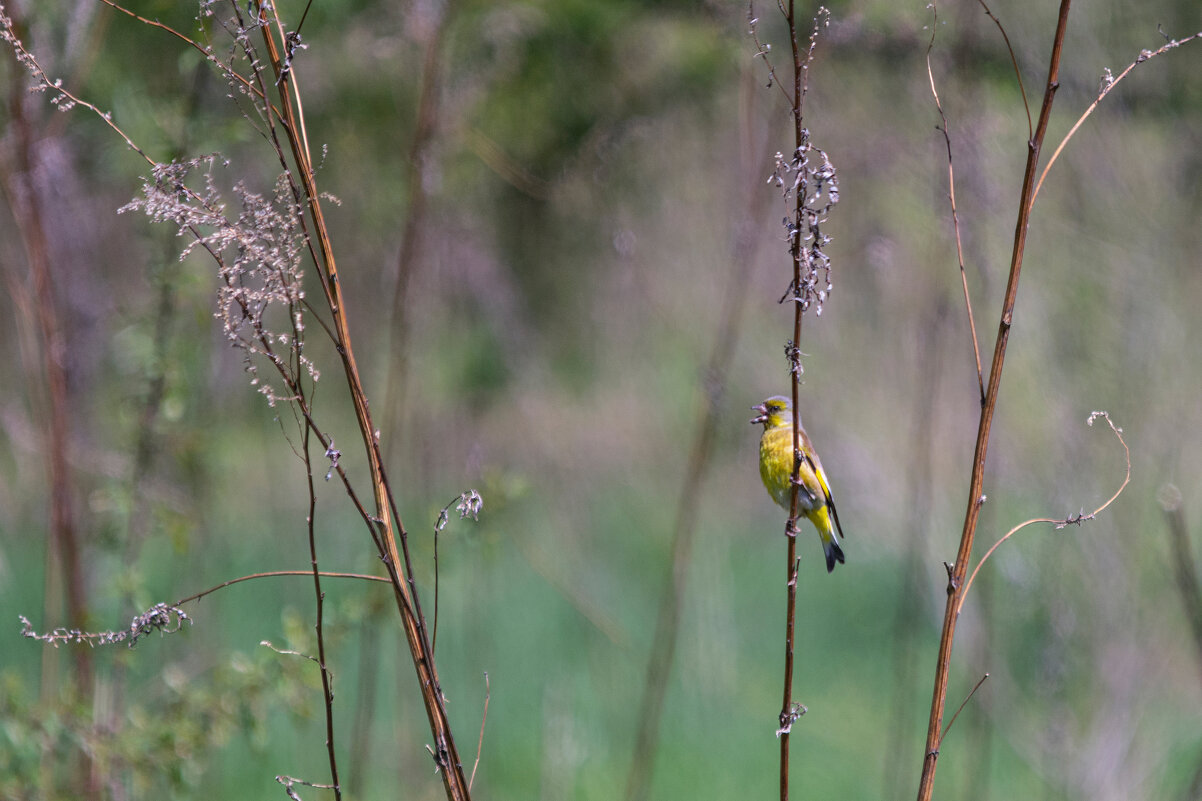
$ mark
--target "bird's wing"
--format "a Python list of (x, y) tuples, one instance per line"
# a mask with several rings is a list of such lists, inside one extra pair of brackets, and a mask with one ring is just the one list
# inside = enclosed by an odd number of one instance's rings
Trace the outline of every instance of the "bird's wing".
[(807, 434), (803, 430), (801, 436), (803, 447), (803, 457), (815, 474), (823, 491), (826, 504), (829, 508), (840, 537), (844, 537), (837, 511), (829, 484), (819, 458)]

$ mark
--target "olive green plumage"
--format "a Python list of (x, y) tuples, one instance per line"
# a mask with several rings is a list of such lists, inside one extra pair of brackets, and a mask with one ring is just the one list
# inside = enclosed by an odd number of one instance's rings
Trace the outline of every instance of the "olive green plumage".
[[(787, 397), (775, 396), (752, 408), (760, 414), (749, 422), (764, 425), (760, 443), (760, 471), (762, 480), (771, 497), (784, 509), (789, 510), (792, 490), (793, 454), (793, 436), (792, 405)], [(798, 514), (809, 519), (818, 531), (823, 544), (828, 572), (833, 571), (836, 562), (844, 563), (844, 555), (839, 542), (843, 534), (828, 482), (817, 453), (802, 426), (798, 432), (801, 461), (799, 468)]]

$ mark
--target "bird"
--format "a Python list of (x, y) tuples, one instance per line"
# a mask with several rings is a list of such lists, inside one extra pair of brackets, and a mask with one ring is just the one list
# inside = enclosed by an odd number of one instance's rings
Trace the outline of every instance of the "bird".
[[(760, 471), (763, 484), (774, 501), (786, 510), (790, 508), (792, 487), (793, 455), (793, 427), (792, 404), (788, 397), (774, 396), (751, 408), (759, 414), (750, 420), (750, 424), (763, 424), (763, 429), (760, 441)], [(798, 441), (801, 458), (798, 472), (799, 479), (797, 512), (812, 522), (822, 540), (828, 573), (833, 571), (836, 562), (845, 564), (845, 557), (839, 541), (843, 533), (828, 481), (817, 453), (798, 417), (799, 433)]]

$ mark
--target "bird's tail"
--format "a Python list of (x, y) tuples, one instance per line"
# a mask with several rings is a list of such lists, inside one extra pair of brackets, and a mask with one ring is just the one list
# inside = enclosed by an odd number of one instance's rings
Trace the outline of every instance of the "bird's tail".
[(836, 561), (841, 564), (845, 562), (844, 554), (839, 544), (833, 534), (823, 536), (823, 542), (828, 573), (833, 572)]
[(833, 571), (836, 563), (845, 563), (845, 558), (834, 529), (827, 506), (823, 505), (809, 516), (817, 529), (823, 544), (828, 573)]

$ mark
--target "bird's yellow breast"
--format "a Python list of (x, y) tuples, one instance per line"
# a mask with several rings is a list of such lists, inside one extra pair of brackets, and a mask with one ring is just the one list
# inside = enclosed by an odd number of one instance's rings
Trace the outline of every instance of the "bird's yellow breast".
[[(760, 439), (760, 470), (763, 483), (774, 500), (785, 509), (789, 509), (791, 490), (791, 477), (793, 465), (793, 442), (791, 425), (774, 428), (766, 428)], [(811, 468), (803, 461), (800, 478), (802, 486), (798, 494), (798, 511), (805, 514), (825, 505), (825, 494)]]

